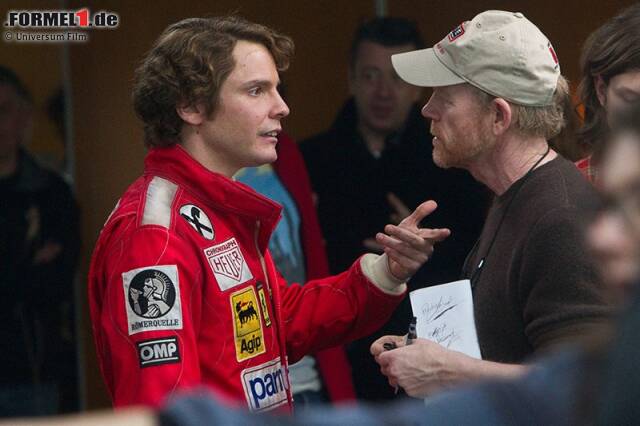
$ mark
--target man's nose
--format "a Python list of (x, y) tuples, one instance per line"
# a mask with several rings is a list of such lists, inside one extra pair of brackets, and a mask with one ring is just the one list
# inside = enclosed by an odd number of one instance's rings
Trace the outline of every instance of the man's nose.
[(390, 97), (393, 93), (393, 82), (389, 81), (389, 79), (387, 78), (380, 78), (377, 83), (376, 86), (375, 94), (381, 97)]
[(289, 115), (290, 111), (288, 106), (279, 93), (276, 93), (275, 105), (273, 109), (272, 116), (275, 118), (281, 119)]
[(433, 96), (431, 96), (427, 103), (422, 107), (421, 111), (421, 115), (426, 118), (428, 118), (432, 120), (434, 120), (438, 119), (438, 117), (433, 106)]

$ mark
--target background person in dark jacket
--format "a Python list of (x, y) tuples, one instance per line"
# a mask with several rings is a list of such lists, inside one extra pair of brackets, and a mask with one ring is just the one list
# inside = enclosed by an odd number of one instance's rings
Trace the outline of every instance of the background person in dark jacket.
[(2, 366), (0, 370), (0, 415), (49, 414), (77, 409), (77, 372), (74, 324), (74, 278), (80, 243), (78, 208), (69, 186), (58, 174), (41, 166), (24, 148), (31, 123), (33, 103), (30, 93), (14, 72), (0, 65), (0, 200), (0, 299), (5, 303), (0, 315), (2, 327)]

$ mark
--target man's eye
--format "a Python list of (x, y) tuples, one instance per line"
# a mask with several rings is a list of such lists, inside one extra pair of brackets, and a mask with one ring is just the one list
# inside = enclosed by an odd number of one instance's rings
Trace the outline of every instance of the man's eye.
[(374, 70), (367, 70), (362, 73), (362, 76), (365, 81), (376, 81), (379, 77), (379, 72), (378, 72)]
[(262, 88), (258, 87), (254, 87), (249, 90), (249, 94), (252, 96), (256, 96), (262, 93)]
[(634, 90), (626, 89), (627, 88), (620, 90), (614, 90), (614, 95), (622, 101), (629, 104), (637, 102), (640, 98), (640, 93), (639, 93)]
[(629, 104), (632, 104), (638, 102), (639, 98), (639, 96), (635, 94), (627, 94), (622, 96), (623, 101)]

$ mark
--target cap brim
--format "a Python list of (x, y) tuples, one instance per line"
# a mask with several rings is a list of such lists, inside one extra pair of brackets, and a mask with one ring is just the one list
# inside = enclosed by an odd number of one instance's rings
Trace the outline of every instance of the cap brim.
[(399, 76), (405, 81), (413, 85), (425, 87), (436, 87), (453, 85), (466, 82), (448, 68), (437, 58), (433, 48), (428, 48), (409, 52), (392, 55), (391, 58), (393, 66)]

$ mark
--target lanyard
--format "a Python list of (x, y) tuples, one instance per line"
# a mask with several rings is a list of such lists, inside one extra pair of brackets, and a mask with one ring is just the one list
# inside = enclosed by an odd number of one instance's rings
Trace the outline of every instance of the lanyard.
[[(470, 280), (472, 290), (474, 289), (479, 281), (483, 268), (495, 242), (504, 221), (508, 213), (512, 203), (516, 197), (519, 191), (524, 185), (526, 181), (531, 175), (533, 171), (542, 161), (547, 156), (550, 151), (550, 147), (548, 144), (547, 149), (540, 159), (537, 160), (520, 181), (517, 188), (515, 190), (513, 195), (509, 201), (499, 222), (492, 239), (484, 255), (480, 260), (477, 266), (471, 275)], [(474, 249), (479, 244), (480, 238), (476, 242)]]

